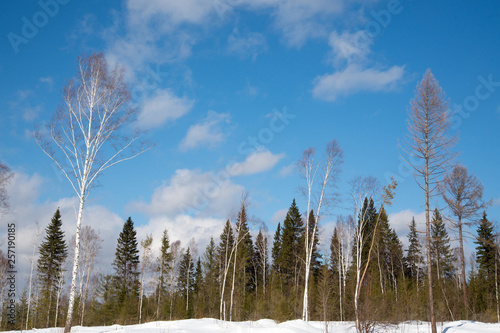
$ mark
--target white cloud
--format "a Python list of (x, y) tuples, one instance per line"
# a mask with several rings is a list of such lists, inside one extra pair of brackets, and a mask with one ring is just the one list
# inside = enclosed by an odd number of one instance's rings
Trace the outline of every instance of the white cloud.
[(500, 197), (495, 199), (494, 198), (492, 205), (495, 206), (500, 206)]
[(254, 61), (258, 55), (267, 51), (267, 43), (264, 35), (255, 32), (251, 32), (243, 35), (239, 33), (237, 29), (234, 29), (232, 33), (228, 38), (228, 43), (227, 50), (229, 54), (234, 54), (242, 58), (246, 58), (251, 57)]
[(271, 218), (271, 222), (277, 223), (275, 222), (280, 222), (284, 221), (285, 218), (288, 211), (288, 209), (281, 209), (277, 211), (276, 211)]
[(296, 171), (296, 167), (297, 169), (295, 162), (284, 167), (279, 171), (279, 175), (284, 178), (292, 174)]
[(362, 61), (371, 52), (370, 47), (373, 41), (364, 30), (363, 30), (352, 33), (345, 31), (341, 34), (335, 31), (332, 32), (329, 37), (329, 44), (332, 49), (334, 63), (337, 64), (343, 61)]
[[(76, 214), (79, 202), (76, 197), (62, 198), (56, 201), (49, 201), (39, 202), (41, 187), (48, 182), (37, 174), (29, 175), (22, 172), (14, 171), (14, 175), (7, 189), (10, 201), (10, 211), (7, 215), (2, 217), (2, 222), (15, 223), (17, 240), (16, 245), (16, 256), (18, 260), (17, 270), (20, 276), (20, 281), (24, 281), (25, 276), (28, 272), (37, 231), (36, 224), (40, 234), (37, 245), (43, 240), (44, 232), (57, 208), (60, 209), (63, 223), (62, 227), (65, 234), (65, 239), (68, 244), (76, 230)], [(87, 204), (83, 214), (82, 226), (89, 225), (100, 234), (101, 238), (105, 240), (99, 260), (102, 267), (109, 267), (112, 262), (117, 238), (124, 221), (121, 217), (102, 206)], [(1, 229), (0, 234), (0, 240), (4, 239), (6, 230)]]
[(161, 126), (168, 121), (175, 120), (183, 116), (190, 111), (194, 103), (193, 101), (185, 97), (181, 98), (174, 95), (168, 88), (164, 90), (158, 90), (154, 95), (143, 102), (142, 110), (137, 119), (137, 126), (144, 129), (149, 129)]
[(47, 77), (43, 77), (39, 78), (39, 81), (42, 83), (46, 84), (49, 88), (50, 91), (53, 87), (54, 81), (53, 83), (53, 78), (49, 76)]
[(184, 24), (195, 24), (197, 25), (205, 23), (209, 17), (215, 13), (214, 1), (198, 0), (170, 1), (158, 0), (153, 0), (145, 2), (138, 0), (129, 0), (127, 3), (127, 8), (129, 12), (129, 24), (132, 26), (140, 26), (144, 24), (154, 24), (156, 28), (163, 32), (170, 32), (176, 26)]
[(144, 239), (149, 234), (153, 234), (153, 240), (152, 249), (160, 249), (161, 236), (166, 228), (169, 238), (171, 244), (177, 240), (181, 240), (181, 247), (186, 248), (193, 237), (197, 246), (198, 252), (195, 256), (202, 255), (212, 236), (216, 242), (223, 228), (226, 219), (195, 217), (181, 214), (174, 217), (162, 216), (155, 217), (150, 220), (147, 225), (137, 227), (137, 235), (138, 239)]
[(394, 66), (386, 70), (371, 69), (363, 69), (360, 65), (350, 64), (343, 70), (317, 77), (314, 82), (313, 95), (316, 98), (329, 101), (334, 101), (340, 96), (345, 96), (364, 91), (388, 91), (396, 88), (403, 78), (404, 70), (404, 66)]
[(171, 178), (168, 184), (164, 184), (156, 188), (152, 196), (150, 203), (133, 203), (132, 207), (141, 211), (152, 217), (167, 216), (171, 218), (179, 214), (192, 213), (199, 216), (215, 216), (224, 217), (228, 216), (230, 210), (236, 205), (244, 189), (242, 186), (235, 184), (230, 181), (230, 176), (225, 170), (218, 173), (208, 172), (203, 173), (199, 170), (178, 169)]
[[(288, 44), (296, 47), (300, 47), (310, 38), (327, 37), (327, 27), (333, 16), (341, 14), (344, 8), (342, 0), (288, 0), (286, 1), (274, 1), (275, 8), (276, 25), (283, 33)], [(262, 2), (271, 2), (263, 0)]]
[(206, 118), (199, 123), (191, 126), (188, 130), (185, 138), (181, 142), (179, 146), (181, 151), (185, 151), (203, 146), (207, 146), (212, 148), (223, 142), (226, 138), (228, 134), (228, 130), (222, 125), (229, 123), (230, 119), (229, 114), (220, 114), (213, 111), (209, 111)]
[(284, 153), (278, 154), (276, 155), (267, 150), (259, 150), (249, 155), (248, 155), (244, 162), (234, 163), (231, 167), (231, 174), (235, 176), (238, 175), (248, 175), (267, 171), (273, 168), (285, 155)]
[(389, 221), (391, 228), (393, 228), (405, 247), (409, 246), (407, 236), (410, 230), (409, 226), (410, 226), (413, 218), (415, 218), (416, 226), (417, 230), (421, 232), (425, 232), (425, 211), (421, 212), (415, 212), (409, 209), (407, 209), (399, 212), (393, 213), (389, 215)]

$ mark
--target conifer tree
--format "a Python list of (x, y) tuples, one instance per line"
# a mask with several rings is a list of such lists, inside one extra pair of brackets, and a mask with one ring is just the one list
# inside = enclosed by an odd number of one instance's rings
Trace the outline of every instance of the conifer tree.
[(281, 233), (281, 226), (279, 222), (277, 228), (277, 229), (274, 235), (273, 242), (273, 246), (271, 251), (272, 263), (272, 273), (277, 275), (280, 271), (279, 255), (281, 251), (282, 236)]
[(156, 311), (156, 318), (159, 319), (161, 315), (160, 310), (162, 306), (166, 299), (163, 297), (166, 293), (166, 289), (167, 277), (169, 273), (172, 268), (172, 263), (173, 257), (171, 252), (169, 252), (170, 247), (170, 243), (167, 228), (163, 232), (161, 240), (160, 254), (158, 258), (158, 273), (159, 273), (157, 289), (157, 298), (156, 302), (157, 306)]
[(309, 215), (309, 221), (310, 221), (308, 233), (309, 233), (309, 238), (313, 243), (311, 259), (311, 271), (313, 276), (317, 277), (321, 270), (322, 263), (322, 259), (321, 255), (318, 250), (319, 242), (319, 238), (320, 228), (317, 224), (316, 231), (313, 238), (313, 231), (315, 223), (315, 215), (312, 209)]
[(265, 294), (266, 290), (268, 275), (268, 241), (264, 231), (261, 229), (257, 235), (255, 245), (256, 249), (255, 254), (256, 252), (256, 281), (258, 281), (258, 287), (261, 288), (263, 294)]
[(302, 304), (300, 296), (303, 290), (306, 248), (305, 247), (305, 229), (302, 217), (296, 204), (295, 198), (292, 203), (283, 222), (283, 226), (281, 230), (280, 244), (279, 253), (277, 259), (279, 267), (279, 280), (283, 298), (282, 300), (281, 311), (286, 314), (284, 319), (288, 319), (297, 318), (300, 314)]
[[(248, 300), (255, 288), (255, 271), (253, 262), (255, 257), (255, 250), (248, 226), (245, 204), (242, 202), (236, 224), (236, 237), (234, 258), (233, 265), (233, 277), (231, 294), (230, 317), (230, 321), (234, 313), (240, 321), (245, 318), (246, 318), (250, 310)], [(233, 300), (235, 290), (238, 298), (236, 304)], [(235, 303), (238, 308), (233, 314), (232, 310)]]
[(488, 281), (492, 281), (494, 273), (495, 259), (495, 249), (496, 251), (494, 229), (493, 224), (489, 221), (487, 217), (486, 212), (484, 212), (477, 229), (477, 240), (473, 243), (477, 244), (476, 249), (476, 260), (478, 264), (479, 268), (479, 274), (486, 277)]
[(132, 317), (135, 317), (138, 304), (133, 301), (138, 299), (138, 279), (139, 273), (138, 269), (139, 261), (139, 253), (136, 233), (132, 219), (129, 217), (125, 223), (117, 241), (117, 246), (113, 263), (115, 271), (115, 282), (119, 287), (119, 289), (116, 301), (121, 313), (122, 318), (128, 323)]
[(431, 245), (431, 256), (432, 264), (436, 271), (438, 280), (445, 278), (449, 279), (453, 278), (455, 271), (453, 263), (455, 259), (451, 248), (449, 235), (439, 210), (436, 208), (433, 215), (431, 229), (431, 236), (432, 240)]
[(38, 311), (43, 311), (46, 320), (42, 325), (50, 326), (52, 323), (51, 319), (56, 315), (55, 310), (56, 298), (61, 287), (59, 283), (60, 278), (63, 271), (63, 265), (68, 254), (67, 245), (64, 239), (64, 233), (62, 230), (62, 223), (59, 209), (57, 209), (45, 231), (46, 235), (40, 246), (39, 250), (40, 256), (37, 263), (38, 273), (38, 277), (40, 284), (40, 297), (38, 307)]
[(476, 246), (476, 259), (478, 266), (478, 276), (477, 274), (478, 290), (477, 296), (479, 310), (486, 310), (493, 302), (494, 294), (496, 290), (495, 271), (498, 267), (498, 263), (496, 263), (497, 258), (494, 253), (498, 251), (497, 246), (495, 243), (495, 237), (493, 224), (489, 221), (485, 212), (483, 212), (483, 216), (479, 222), (477, 230), (477, 238), (475, 242)]
[(283, 282), (288, 287), (293, 285), (294, 291), (298, 289), (299, 276), (302, 276), (303, 266), (303, 261), (305, 257), (304, 237), (305, 231), (301, 215), (294, 199), (286, 215), (281, 232), (281, 244), (278, 259), (281, 269)]
[(420, 264), (423, 260), (421, 249), (421, 244), (420, 244), (417, 232), (415, 219), (413, 217), (410, 227), (410, 231), (408, 237), (409, 247), (408, 245), (406, 260), (408, 268), (408, 274), (410, 278), (415, 279), (420, 277), (421, 271)]
[(193, 259), (189, 247), (182, 257), (181, 261), (179, 265), (179, 271), (177, 283), (177, 289), (182, 299), (185, 311), (184, 318), (192, 318), (192, 311), (193, 307), (192, 302), (192, 298), (194, 290), (195, 280), (195, 267), (193, 263)]
[(217, 248), (216, 256), (217, 260), (220, 289), (220, 307), (219, 312), (220, 320), (225, 320), (227, 312), (226, 310), (227, 298), (227, 289), (226, 284), (228, 283), (228, 279), (231, 267), (231, 259), (234, 254), (234, 236), (231, 223), (228, 219), (220, 236), (220, 242)]
[(204, 307), (204, 311), (205, 315), (215, 319), (217, 315), (218, 288), (218, 273), (216, 247), (213, 237), (211, 237), (210, 241), (206, 248), (205, 253), (203, 254), (201, 263), (203, 270), (203, 275), (204, 277), (202, 285), (201, 302)]

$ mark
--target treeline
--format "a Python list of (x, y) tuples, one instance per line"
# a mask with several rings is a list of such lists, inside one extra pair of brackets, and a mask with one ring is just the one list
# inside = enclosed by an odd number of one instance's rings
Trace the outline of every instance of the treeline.
[[(168, 229), (161, 234), (161, 247), (153, 250), (151, 234), (139, 242), (131, 217), (127, 219), (118, 238), (112, 275), (96, 274), (93, 268), (98, 257), (101, 239), (90, 227), (83, 229), (73, 325), (89, 326), (119, 324), (134, 324), (147, 321), (210, 317), (237, 321), (269, 318), (281, 321), (302, 318), (305, 278), (305, 241), (307, 233), (312, 238), (312, 227), (306, 230), (306, 216), (312, 221), (314, 212), (301, 212), (294, 199), (284, 220), (271, 235), (263, 224), (256, 226), (248, 219), (246, 205), (242, 204), (235, 220), (227, 220), (219, 237), (212, 238), (205, 249), (199, 252), (194, 240), (185, 245), (169, 239)], [(423, 237), (414, 220), (409, 221), (408, 247), (404, 248), (389, 220), (383, 206), (378, 207), (372, 198), (365, 198), (358, 217), (339, 216), (325, 253), (319, 251), (319, 240), (315, 232), (311, 264), (308, 299), (310, 320), (355, 320), (356, 289), (358, 293), (358, 307), (360, 322), (366, 329), (375, 322), (391, 322), (409, 320), (429, 320), (427, 267)], [(468, 302), (463, 302), (459, 250), (452, 247), (444, 218), (439, 210), (435, 209), (432, 216), (431, 233), (431, 262), (436, 316), (438, 321), (460, 320), (468, 315), (470, 319), (489, 322), (498, 320), (499, 246), (494, 228), (484, 212), (477, 225), (475, 254), (471, 259), (466, 281)], [(68, 305), (68, 290), (63, 286), (69, 275), (66, 263), (70, 254), (62, 230), (61, 216), (58, 209), (45, 231), (45, 236), (38, 249), (39, 256), (34, 266), (32, 281), (24, 291), (17, 305), (16, 325), (9, 324), (6, 319), (6, 304), (3, 305), (1, 329), (6, 330), (63, 326)]]

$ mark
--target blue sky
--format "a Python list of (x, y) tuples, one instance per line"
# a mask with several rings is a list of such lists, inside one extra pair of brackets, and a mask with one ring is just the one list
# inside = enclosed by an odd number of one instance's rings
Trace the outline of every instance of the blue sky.
[[(413, 215), (423, 229), (424, 194), (406, 173), (397, 148), (406, 133), (407, 107), (424, 72), (430, 68), (448, 97), (451, 109), (459, 111), (453, 119), (453, 131), (460, 139), (454, 150), (460, 153), (458, 160), (484, 183), (484, 198), (494, 200), (488, 211), (490, 220), (500, 220), (500, 181), (498, 175), (500, 137), (497, 132), (500, 121), (500, 41), (499, 4), (495, 2), (417, 1), (270, 0), (96, 1), (43, 0), (26, 2), (1, 1), (0, 78), (0, 159), (16, 173), (9, 189), (12, 210), (3, 220), (17, 222), (19, 239), (18, 251), (24, 262), (31, 251), (36, 220), (44, 229), (57, 207), (61, 208), (67, 236), (74, 234), (76, 200), (68, 182), (61, 176), (32, 139), (33, 126), (47, 122), (61, 101), (61, 88), (75, 73), (76, 58), (83, 53), (103, 52), (110, 64), (123, 64), (136, 106), (140, 112), (135, 125), (147, 130), (155, 148), (135, 159), (112, 168), (100, 178), (101, 186), (94, 189), (86, 205), (85, 223), (94, 227), (106, 241), (102, 251), (102, 264), (111, 262), (118, 234), (126, 217), (133, 216), (140, 238), (152, 232), (157, 245), (163, 228), (168, 228), (172, 240), (181, 239), (185, 247), (193, 236), (201, 254), (210, 236), (218, 237), (225, 219), (232, 217), (244, 190), (251, 200), (248, 209), (257, 231), (259, 221), (266, 222), (271, 237), (294, 197), (303, 212), (306, 205), (297, 188), (304, 183), (293, 169), (303, 150), (315, 146), (320, 154), (329, 140), (336, 139), (344, 152), (344, 162), (337, 186), (343, 200), (322, 221), (325, 243), (337, 215), (351, 212), (347, 182), (357, 176), (376, 176), (384, 186), (391, 174), (400, 180), (394, 204), (388, 208), (393, 226), (404, 240)], [(223, 170), (237, 162), (241, 171), (227, 178)], [(206, 199), (200, 192), (217, 183), (217, 193)], [(193, 198), (202, 195), (203, 204), (193, 210)], [(438, 197), (432, 205), (444, 206)]]

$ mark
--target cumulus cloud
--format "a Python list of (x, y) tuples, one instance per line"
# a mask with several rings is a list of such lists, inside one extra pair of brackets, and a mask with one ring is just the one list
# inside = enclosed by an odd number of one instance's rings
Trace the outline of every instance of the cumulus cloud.
[(151, 97), (142, 102), (142, 109), (137, 120), (137, 127), (144, 129), (149, 129), (161, 126), (167, 122), (175, 120), (187, 114), (191, 109), (194, 103), (193, 101), (185, 97), (178, 97), (168, 89), (159, 90)]
[(414, 217), (415, 219), (417, 230), (425, 232), (425, 211), (421, 212), (415, 212), (409, 209), (407, 209), (399, 212), (393, 213), (389, 215), (389, 221), (391, 228), (393, 228), (406, 248), (408, 245), (408, 241), (407, 236), (410, 230), (409, 227), (411, 222)]
[(332, 32), (329, 37), (329, 44), (332, 49), (332, 55), (334, 64), (339, 64), (344, 61), (359, 61), (357, 62), (363, 61), (370, 52), (370, 48), (372, 41), (364, 30), (363, 30), (352, 33), (345, 31), (340, 34), (336, 31)]
[(350, 64), (343, 70), (317, 77), (314, 82), (313, 95), (316, 98), (328, 101), (334, 101), (340, 96), (345, 96), (364, 91), (369, 91), (373, 92), (380, 91), (388, 91), (396, 88), (403, 78), (404, 70), (404, 66), (394, 66), (386, 70), (382, 70), (371, 68), (365, 69), (358, 65)]
[(278, 154), (274, 154), (267, 150), (258, 150), (248, 156), (243, 162), (234, 163), (231, 167), (232, 171), (231, 172), (233, 176), (240, 175), (248, 175), (267, 171), (273, 168), (285, 155), (284, 153)]
[(212, 148), (225, 141), (229, 131), (222, 125), (230, 123), (230, 115), (225, 113), (220, 114), (213, 111), (209, 111), (206, 118), (199, 123), (193, 125), (189, 128), (185, 137), (181, 142), (179, 146), (181, 151), (185, 151), (205, 146)]
[(144, 239), (149, 234), (153, 235), (153, 240), (152, 249), (159, 249), (161, 245), (161, 236), (166, 228), (171, 245), (176, 240), (181, 240), (181, 247), (186, 248), (191, 240), (195, 238), (198, 253), (194, 256), (202, 255), (212, 236), (216, 242), (223, 228), (226, 219), (222, 218), (220, 219), (208, 217), (197, 217), (181, 214), (171, 217), (162, 215), (152, 218), (147, 225), (137, 227), (137, 235), (138, 239)]
[[(79, 201), (76, 197), (61, 198), (55, 201), (50, 201), (39, 202), (41, 187), (49, 181), (37, 174), (30, 175), (22, 172), (15, 171), (12, 179), (7, 189), (10, 199), (10, 212), (1, 219), (7, 223), (15, 223), (17, 239), (16, 246), (16, 256), (18, 260), (17, 269), (24, 282), (25, 273), (28, 275), (34, 243), (37, 247), (45, 236), (44, 232), (55, 212), (59, 207), (63, 223), (62, 228), (65, 234), (66, 243), (69, 243), (76, 230), (76, 217)], [(102, 206), (88, 204), (85, 209), (81, 226), (89, 225), (105, 240), (99, 260), (103, 267), (109, 267), (112, 262), (117, 238), (124, 221), (121, 217)], [(5, 238), (6, 230), (0, 230), (0, 240)]]
[(284, 221), (285, 218), (288, 211), (288, 209), (281, 209), (277, 211), (276, 211), (271, 218), (271, 222), (277, 223), (275, 222), (280, 222)]
[(235, 184), (230, 181), (230, 176), (225, 170), (218, 173), (210, 172), (202, 172), (198, 170), (178, 169), (168, 182), (156, 188), (152, 196), (150, 203), (143, 203), (137, 202), (132, 204), (132, 207), (141, 211), (152, 217), (164, 216), (173, 217), (181, 214), (190, 213), (195, 213), (193, 215), (225, 217), (237, 202), (244, 190), (242, 186)]

